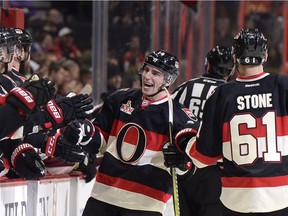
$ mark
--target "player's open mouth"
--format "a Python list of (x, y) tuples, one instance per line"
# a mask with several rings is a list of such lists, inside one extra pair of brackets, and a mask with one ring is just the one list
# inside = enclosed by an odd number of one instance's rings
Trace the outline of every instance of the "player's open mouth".
[(154, 86), (152, 85), (154, 84), (144, 83), (144, 87), (149, 88)]

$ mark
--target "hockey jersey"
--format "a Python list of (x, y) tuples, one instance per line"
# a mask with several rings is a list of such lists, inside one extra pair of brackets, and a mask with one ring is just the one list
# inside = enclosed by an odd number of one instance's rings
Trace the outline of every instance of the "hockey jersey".
[[(2, 139), (6, 136), (10, 137), (15, 133), (11, 134), (11, 133), (15, 131), (15, 130), (26, 122), (27, 122), (27, 119), (19, 115), (18, 111), (10, 106), (13, 106), (11, 105), (4, 105), (0, 106), (1, 112), (0, 116), (2, 123), (0, 128), (1, 134), (0, 138)], [(0, 94), (5, 95), (10, 92), (13, 88), (18, 86), (22, 83), (23, 83), (26, 78), (15, 70), (13, 68), (12, 70), (8, 72), (0, 73)]]
[[(92, 192), (92, 196), (96, 199), (110, 204), (129, 209), (160, 212), (164, 211), (165, 205), (173, 193), (171, 176), (164, 164), (164, 159), (162, 151), (163, 144), (169, 141), (169, 118), (168, 96), (158, 101), (152, 102), (142, 97), (141, 89), (128, 89), (118, 91), (109, 96), (96, 118), (96, 122), (99, 122), (96, 126), (103, 136), (100, 151), (105, 151), (96, 179)], [(187, 122), (196, 122), (189, 110), (175, 101), (173, 101), (173, 136), (182, 129)]]
[(243, 213), (254, 212), (269, 212), (279, 210), (288, 207), (288, 146), (287, 144), (288, 130), (287, 126), (288, 122), (288, 77), (283, 75), (272, 75), (264, 72), (254, 76), (244, 77), (238, 77), (235, 81), (224, 84), (216, 88), (214, 93), (209, 97), (204, 108), (203, 117), (197, 137), (191, 139), (187, 147), (186, 152), (192, 159), (195, 165), (201, 168), (210, 165), (215, 164), (219, 159), (223, 159), (224, 168), (223, 171), (221, 200), (226, 207), (234, 211)]
[(187, 81), (182, 84), (177, 88), (174, 91), (172, 95), (173, 98), (178, 101), (186, 107), (190, 109), (192, 112), (199, 120), (202, 119), (203, 111), (204, 106), (207, 99), (217, 86), (218, 86), (226, 82), (224, 79), (217, 78), (211, 74), (204, 74), (203, 76), (193, 79)]

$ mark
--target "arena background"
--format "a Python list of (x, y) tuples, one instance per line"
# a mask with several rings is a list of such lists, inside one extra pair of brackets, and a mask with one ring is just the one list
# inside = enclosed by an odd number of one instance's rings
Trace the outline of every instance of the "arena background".
[[(171, 90), (184, 81), (201, 75), (204, 71), (204, 61), (206, 53), (215, 45), (232, 46), (233, 38), (242, 27), (255, 27), (262, 31), (268, 40), (269, 52), (269, 61), (263, 66), (266, 72), (288, 74), (288, 2), (284, 1), (1, 1), (1, 26), (10, 22), (20, 23), (30, 32), (35, 42), (37, 30), (41, 28), (47, 17), (47, 13), (50, 9), (54, 8), (60, 11), (62, 16), (62, 24), (72, 29), (75, 37), (75, 42), (79, 49), (89, 57), (86, 61), (91, 64), (93, 78), (92, 95), (96, 104), (101, 103), (100, 94), (106, 91), (107, 69), (107, 62), (114, 60), (118, 61), (123, 77), (123, 87), (137, 86), (138, 72), (141, 62), (136, 56), (132, 56), (129, 67), (125, 63), (124, 55), (133, 47), (135, 36), (139, 41), (139, 52), (144, 55), (155, 49), (164, 49), (174, 54), (180, 59), (181, 73), (179, 78)], [(81, 215), (85, 202), (93, 185), (84, 183), (83, 176), (77, 175), (73, 176), (64, 174), (59, 176), (46, 177), (38, 181), (10, 180), (0, 180), (0, 201), (3, 206), (0, 210), (0, 215)], [(8, 13), (18, 8), (23, 16), (14, 16)], [(166, 216), (172, 215), (172, 210), (168, 208)]]
[[(269, 43), (269, 59), (265, 66), (266, 72), (279, 73), (287, 73), (287, 42), (288, 38), (287, 33), (288, 20), (287, 22), (288, 5), (287, 1), (69, 1), (2, 1), (2, 8), (24, 8), (25, 16), (25, 28), (30, 29), (37, 28), (36, 20), (43, 20), (48, 9), (56, 8), (62, 13), (65, 25), (71, 27), (75, 33), (77, 45), (83, 52), (88, 50), (92, 51), (93, 79), (93, 96), (96, 103), (100, 102), (100, 93), (106, 90), (106, 81), (107, 61), (113, 57), (118, 59), (124, 76), (134, 76), (139, 63), (138, 61), (132, 75), (124, 71), (123, 56), (129, 49), (131, 37), (137, 35), (140, 39), (140, 48), (142, 53), (146, 54), (152, 50), (159, 49), (165, 49), (176, 55), (181, 61), (181, 74), (174, 87), (184, 81), (202, 74), (204, 70), (204, 61), (207, 51), (216, 45), (231, 46), (235, 35), (242, 27), (256, 27), (265, 34)], [(130, 82), (123, 87), (130, 87)]]

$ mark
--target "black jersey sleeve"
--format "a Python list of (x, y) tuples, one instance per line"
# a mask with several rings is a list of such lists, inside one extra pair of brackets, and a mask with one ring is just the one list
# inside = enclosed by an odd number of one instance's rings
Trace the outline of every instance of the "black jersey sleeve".
[(219, 96), (221, 91), (219, 90), (222, 88), (217, 88), (213, 94), (207, 99), (204, 109), (202, 121), (201, 121), (196, 140), (192, 140), (189, 151), (195, 165), (201, 168), (215, 163), (223, 157), (222, 152), (222, 124), (221, 126), (222, 119), (221, 112), (218, 111), (222, 109), (221, 104), (223, 104)]
[(12, 105), (8, 104), (6, 104), (0, 106), (0, 117), (1, 121), (0, 128), (0, 139), (1, 139), (15, 131), (26, 123), (27, 119), (19, 114), (18, 110)]

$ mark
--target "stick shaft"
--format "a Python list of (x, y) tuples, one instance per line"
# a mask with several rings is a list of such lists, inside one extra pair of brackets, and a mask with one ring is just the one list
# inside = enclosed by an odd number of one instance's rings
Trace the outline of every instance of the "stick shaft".
[[(174, 210), (175, 216), (180, 216), (180, 208), (179, 201), (178, 186), (178, 182), (177, 178), (176, 169), (172, 167), (170, 170), (172, 176), (173, 190), (173, 200)], [(169, 139), (171, 146), (173, 143), (173, 134), (172, 136), (173, 128), (173, 102), (170, 94), (166, 88), (165, 89), (166, 93), (168, 97), (168, 101), (169, 121)]]

